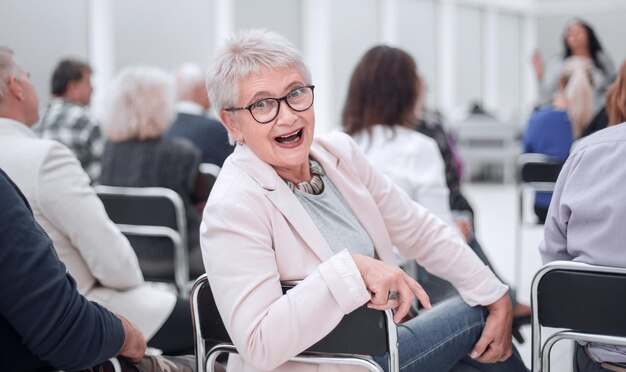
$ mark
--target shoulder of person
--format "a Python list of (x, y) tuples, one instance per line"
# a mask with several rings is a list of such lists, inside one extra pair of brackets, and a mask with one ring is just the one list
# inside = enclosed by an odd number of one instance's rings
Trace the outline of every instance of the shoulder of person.
[(358, 146), (352, 137), (345, 133), (340, 131), (334, 131), (327, 134), (316, 136), (314, 142), (314, 146), (319, 146), (324, 150), (340, 158), (348, 157), (352, 157), (353, 153), (358, 150)]
[(608, 127), (592, 134), (580, 140), (571, 154), (570, 157), (572, 157), (590, 150), (599, 145), (620, 142), (626, 142), (626, 123)]
[(181, 137), (167, 137), (163, 139), (169, 146), (174, 148), (180, 153), (190, 156), (198, 157), (199, 158), (201, 154), (199, 149), (189, 140), (185, 138)]

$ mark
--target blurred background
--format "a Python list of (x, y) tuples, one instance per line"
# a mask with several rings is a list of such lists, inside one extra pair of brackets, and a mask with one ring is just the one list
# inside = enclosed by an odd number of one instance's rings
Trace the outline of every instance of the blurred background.
[(563, 52), (562, 39), (567, 21), (579, 16), (593, 26), (607, 53), (618, 63), (626, 57), (623, 22), (626, 17), (626, 1), (618, 0), (430, 0), (138, 0), (129, 1), (63, 0), (47, 1), (29, 0), (11, 1), (5, 0), (0, 3), (0, 43), (13, 49), (19, 61), (29, 69), (39, 94), (42, 110), (48, 102), (51, 71), (61, 58), (71, 56), (87, 60), (94, 69), (93, 82), (95, 86), (92, 108), (97, 114), (108, 84), (119, 69), (130, 64), (149, 64), (172, 70), (187, 61), (207, 66), (214, 49), (228, 35), (237, 29), (262, 28), (274, 30), (286, 36), (300, 48), (312, 69), (316, 91), (317, 132), (324, 132), (337, 128), (350, 73), (363, 53), (374, 45), (383, 43), (401, 47), (412, 54), (427, 85), (427, 107), (440, 110), (450, 127), (461, 121), (475, 102), (501, 122), (508, 123), (521, 130), (536, 103), (537, 89), (531, 63), (532, 52), (538, 50), (546, 61)]

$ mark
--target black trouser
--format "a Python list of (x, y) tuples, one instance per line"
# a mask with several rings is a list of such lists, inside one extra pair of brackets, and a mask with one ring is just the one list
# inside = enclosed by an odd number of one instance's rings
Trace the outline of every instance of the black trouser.
[(546, 218), (547, 218), (548, 208), (535, 205), (534, 207), (534, 211), (539, 220), (540, 225), (541, 224), (545, 224)]
[(189, 300), (185, 299), (179, 297), (172, 312), (161, 328), (157, 332), (148, 342), (148, 346), (162, 350), (164, 354), (171, 355), (194, 354), (193, 328)]

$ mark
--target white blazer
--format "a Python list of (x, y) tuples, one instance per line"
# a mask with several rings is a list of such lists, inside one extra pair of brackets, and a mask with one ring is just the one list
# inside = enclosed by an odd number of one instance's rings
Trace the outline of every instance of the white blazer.
[(127, 240), (108, 217), (101, 202), (89, 184), (89, 178), (71, 151), (59, 142), (37, 138), (30, 128), (14, 120), (0, 118), (0, 166), (18, 186), (27, 199), (37, 221), (49, 235), (59, 256), (77, 282), (79, 292), (88, 299), (96, 302), (113, 312), (124, 316), (137, 325), (148, 341), (163, 324), (173, 310), (177, 298), (174, 294), (145, 284), (135, 253)]
[[(200, 232), (204, 262), (218, 308), (231, 337), (242, 358), (230, 357), (228, 370), (239, 371), (277, 370), (282, 371), (353, 370), (346, 367), (296, 365), (284, 362), (306, 349), (329, 333), (345, 315), (368, 301), (370, 296), (352, 259), (346, 250), (334, 254), (316, 226), (288, 187), (271, 166), (261, 160), (247, 146), (242, 145), (227, 159), (213, 188), (204, 212)], [(392, 246), (396, 246), (404, 256), (416, 259), (431, 272), (450, 281), (470, 305), (493, 303), (508, 290), (450, 228), (422, 207), (415, 203), (386, 177), (372, 167), (353, 141), (345, 134), (337, 133), (324, 138), (317, 138), (312, 145), (311, 154), (321, 165), (371, 237), (378, 258), (390, 264), (396, 264)], [(280, 281), (303, 280), (300, 284), (286, 294), (282, 294)]]

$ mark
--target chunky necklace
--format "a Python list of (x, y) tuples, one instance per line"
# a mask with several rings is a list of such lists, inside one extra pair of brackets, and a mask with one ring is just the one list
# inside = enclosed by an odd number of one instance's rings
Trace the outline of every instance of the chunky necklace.
[(285, 181), (292, 191), (294, 191), (297, 189), (303, 192), (314, 195), (318, 195), (322, 193), (324, 189), (324, 184), (321, 176), (323, 176), (324, 172), (320, 164), (316, 160), (309, 159), (309, 164), (310, 170), (312, 177), (310, 181), (303, 181), (298, 183), (294, 183), (290, 181)]

